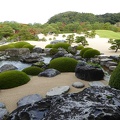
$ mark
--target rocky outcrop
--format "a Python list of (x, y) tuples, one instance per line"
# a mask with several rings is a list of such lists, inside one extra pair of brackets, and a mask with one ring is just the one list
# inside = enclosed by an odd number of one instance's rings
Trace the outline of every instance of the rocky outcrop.
[(9, 70), (14, 70), (19, 69), (17, 67), (11, 64), (7, 64), (3, 65), (0, 69), (0, 72), (3, 72)]
[(77, 93), (69, 94), (62, 95), (50, 97), (40, 100), (42, 101), (37, 102), (32, 105), (29, 104), (29, 105), (22, 106), (18, 108), (11, 113), (7, 119), (8, 120), (120, 120), (120, 90), (118, 90), (108, 87), (91, 87), (85, 89), (81, 92)]
[(104, 76), (104, 74), (103, 70), (99, 67), (91, 65), (86, 64), (86, 63), (81, 62), (79, 63), (78, 63), (75, 69), (75, 76), (80, 79), (89, 81), (98, 80), (102, 80)]
[(46, 70), (38, 74), (40, 75), (37, 76), (41, 77), (39, 76), (49, 77), (53, 77), (61, 73), (57, 70), (55, 69), (46, 69)]
[(30, 50), (27, 48), (12, 48), (5, 50), (5, 55), (12, 57), (17, 57), (25, 55), (29, 55), (30, 54)]
[(27, 63), (31, 63), (43, 61), (43, 59), (39, 54), (35, 53), (32, 53), (21, 57), (21, 61)]

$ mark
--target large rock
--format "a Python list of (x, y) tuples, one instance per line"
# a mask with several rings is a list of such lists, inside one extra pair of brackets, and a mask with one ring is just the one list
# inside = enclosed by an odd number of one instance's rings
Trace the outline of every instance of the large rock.
[(27, 48), (11, 48), (6, 50), (5, 49), (5, 54), (8, 56), (13, 57), (17, 57), (21, 56), (28, 55), (30, 54), (30, 50)]
[(78, 93), (68, 94), (51, 97), (46, 98), (41, 100), (42, 101), (37, 102), (32, 105), (26, 105), (18, 108), (12, 112), (9, 116), (7, 120), (120, 120), (120, 90), (118, 90), (108, 87), (94, 87), (87, 88), (83, 90), (84, 91)]
[(53, 77), (61, 73), (57, 70), (55, 69), (46, 69), (46, 70), (38, 74), (39, 78), (40, 76), (49, 77)]
[(95, 67), (97, 66), (90, 65), (83, 63), (78, 63), (75, 69), (75, 76), (80, 79), (89, 81), (98, 80), (102, 80), (104, 76), (104, 72), (103, 71), (100, 67)]
[(3, 65), (0, 69), (0, 72), (3, 72), (9, 70), (14, 70), (19, 69), (17, 67), (11, 64), (7, 64)]
[(22, 98), (17, 102), (17, 105), (18, 107), (23, 106), (29, 104), (34, 104), (36, 102), (41, 100), (43, 98), (38, 94), (31, 94), (33, 95), (29, 95)]
[(39, 54), (35, 53), (32, 53), (21, 57), (21, 61), (27, 63), (31, 63), (43, 61), (43, 59)]
[(32, 51), (33, 52), (38, 53), (42, 53), (43, 51), (43, 49), (39, 47), (34, 47)]
[(6, 120), (6, 116), (7, 117), (9, 113), (7, 109), (6, 108), (5, 104), (4, 103), (0, 103), (0, 120)]
[(60, 95), (65, 93), (69, 91), (70, 87), (68, 86), (60, 86), (53, 88), (49, 91), (47, 92), (46, 96), (51, 97), (51, 96)]

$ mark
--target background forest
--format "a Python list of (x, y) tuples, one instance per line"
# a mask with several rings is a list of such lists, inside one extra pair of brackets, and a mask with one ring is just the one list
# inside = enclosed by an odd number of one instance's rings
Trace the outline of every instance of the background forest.
[(10, 21), (0, 22), (0, 40), (14, 41), (29, 40), (39, 40), (38, 36), (37, 35), (41, 33), (47, 35), (48, 33), (50, 34), (55, 33), (56, 35), (62, 33), (76, 33), (80, 34), (82, 32), (86, 32), (92, 30), (92, 31), (97, 30), (110, 30), (116, 32), (120, 32), (120, 13), (108, 13), (101, 15), (95, 15), (91, 13), (81, 13), (69, 11), (69, 12), (60, 13), (51, 17), (48, 21), (48, 22), (44, 24), (36, 23), (32, 24), (30, 23), (28, 24), (18, 23), (14, 21)]

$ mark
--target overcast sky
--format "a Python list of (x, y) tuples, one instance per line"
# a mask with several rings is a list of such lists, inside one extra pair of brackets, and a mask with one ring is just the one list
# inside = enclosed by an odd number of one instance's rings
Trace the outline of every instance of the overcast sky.
[(56, 14), (63, 12), (70, 11), (74, 11), (82, 13), (82, 12), (87, 13), (99, 14), (112, 13), (116, 13), (120, 12), (120, 7), (119, 0), (0, 0), (0, 22), (7, 21), (15, 21), (21, 23), (39, 23), (43, 24), (47, 22), (49, 18)]

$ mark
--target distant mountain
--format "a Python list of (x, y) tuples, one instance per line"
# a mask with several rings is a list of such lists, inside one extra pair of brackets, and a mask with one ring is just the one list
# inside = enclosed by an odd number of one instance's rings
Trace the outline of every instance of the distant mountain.
[(112, 24), (117, 24), (115, 23), (120, 22), (120, 13), (108, 13), (101, 15), (95, 15), (91, 13), (81, 13), (72, 11), (68, 11), (66, 12), (60, 13), (53, 16), (49, 19), (47, 23), (53, 23), (62, 22), (68, 24), (68, 23), (79, 22), (88, 22), (92, 23), (97, 22), (104, 22), (102, 23), (110, 22)]

